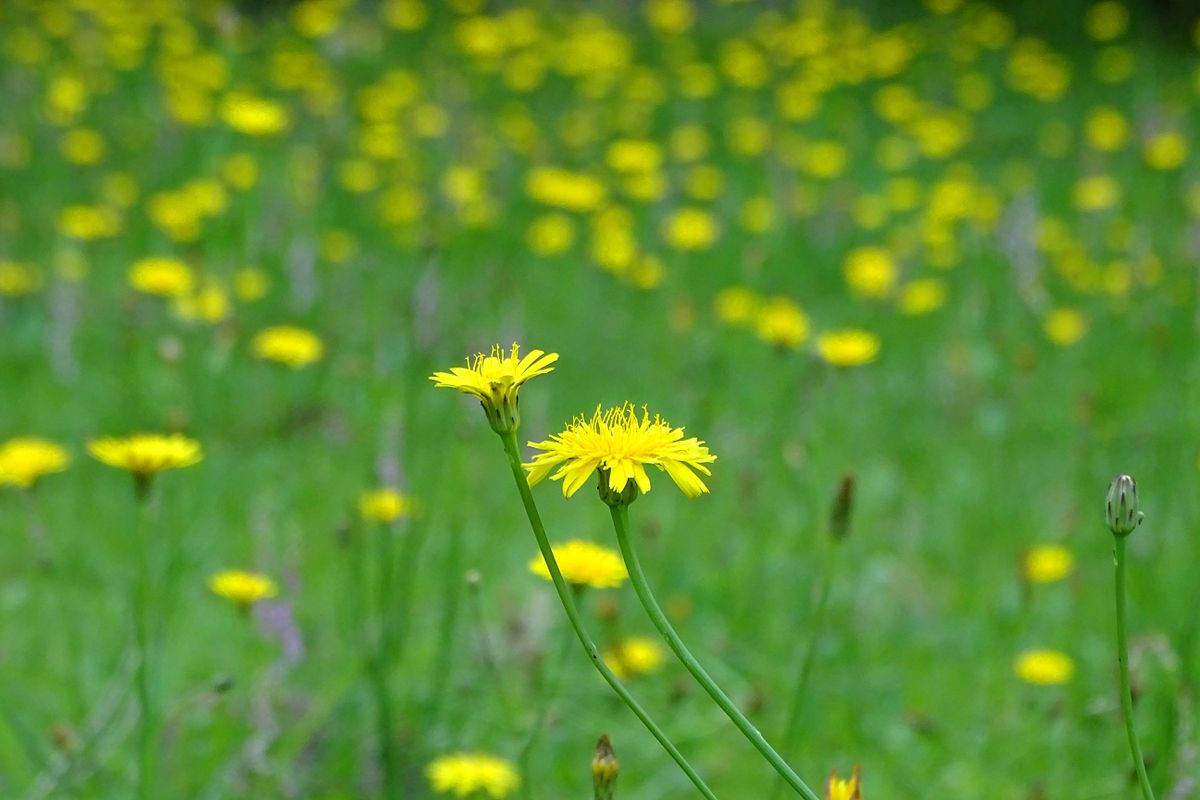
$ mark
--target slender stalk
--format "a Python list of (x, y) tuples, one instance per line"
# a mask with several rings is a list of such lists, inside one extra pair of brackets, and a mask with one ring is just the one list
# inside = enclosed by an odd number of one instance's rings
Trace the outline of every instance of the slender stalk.
[(716, 796), (695, 771), (671, 741), (604, 662), (598, 648), (585, 629), (570, 589), (560, 571), (547, 536), (521, 463), (515, 432), (511, 431), (500, 435), (511, 470), (540, 551), (547, 565), (553, 584), (572, 627), (594, 666), (613, 690), (630, 709), (688, 777), (703, 796), (709, 800), (716, 800)]
[(372, 675), (377, 707), (377, 737), (383, 777), (384, 797), (390, 800), (399, 797), (399, 771), (394, 739), (394, 715), (388, 683), (388, 677), (392, 663), (392, 592), (394, 563), (393, 530), (386, 526), (378, 526), (373, 532), (376, 539), (376, 556), (378, 577), (376, 599), (376, 633), (375, 650), (372, 660)]
[(150, 673), (149, 606), (151, 601), (150, 570), (148, 551), (148, 528), (149, 486), (148, 481), (139, 484), (136, 492), (137, 518), (134, 534), (136, 541), (136, 575), (132, 600), (137, 660), (135, 679), (139, 710), (138, 721), (139, 734), (137, 796), (141, 800), (149, 800), (153, 792), (151, 787), (154, 783), (154, 729), (156, 724)]
[(669, 622), (650, 589), (628, 534), (628, 509), (626, 504), (609, 505), (619, 545), (637, 595), (651, 620), (681, 662), (749, 741), (794, 790), (808, 800), (819, 800), (816, 794), (807, 786), (717, 685), (686, 647)]
[(533, 799), (533, 787), (528, 779), (530, 759), (542, 731), (558, 690), (567, 659), (572, 647), (572, 638), (569, 630), (565, 630), (558, 653), (553, 656), (554, 662), (541, 682), (538, 693), (543, 699), (518, 753), (517, 761), (526, 797)]
[(1121, 688), (1121, 703), (1125, 726), (1132, 756), (1144, 800), (1154, 800), (1154, 793), (1149, 781), (1134, 725), (1131, 686), (1128, 662), (1128, 653), (1125, 590), (1126, 554), (1125, 536), (1115, 535), (1114, 541), (1115, 589), (1117, 648)]

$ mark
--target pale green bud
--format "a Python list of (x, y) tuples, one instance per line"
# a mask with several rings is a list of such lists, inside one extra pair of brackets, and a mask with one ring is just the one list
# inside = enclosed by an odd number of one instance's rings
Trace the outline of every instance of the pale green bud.
[(1105, 508), (1106, 524), (1115, 536), (1126, 536), (1139, 526), (1144, 515), (1139, 509), (1136, 481), (1130, 475), (1119, 475), (1112, 480), (1106, 499)]

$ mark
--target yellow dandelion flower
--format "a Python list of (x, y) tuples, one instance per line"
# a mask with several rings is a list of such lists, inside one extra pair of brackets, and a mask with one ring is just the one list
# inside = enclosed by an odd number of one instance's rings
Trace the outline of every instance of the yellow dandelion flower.
[(128, 277), (130, 285), (138, 291), (156, 296), (178, 298), (190, 293), (195, 283), (193, 272), (187, 265), (178, 259), (167, 257), (147, 257), (137, 261), (129, 268)]
[(666, 658), (664, 647), (659, 641), (647, 637), (635, 636), (624, 639), (612, 647), (606, 649), (602, 655), (605, 662), (618, 678), (623, 679), (636, 675), (650, 674), (661, 668)]
[(856, 295), (869, 299), (879, 299), (888, 296), (894, 288), (897, 278), (898, 270), (892, 255), (884, 248), (872, 246), (863, 246), (855, 249), (848, 254), (843, 267), (846, 282)]
[(1169, 171), (1177, 169), (1185, 162), (1188, 152), (1187, 141), (1183, 135), (1175, 131), (1167, 131), (1155, 135), (1146, 142), (1144, 150), (1144, 156), (1148, 165), (1157, 170), (1164, 171)]
[(519, 423), (518, 394), (521, 386), (534, 377), (553, 371), (552, 364), (558, 360), (558, 354), (535, 349), (522, 358), (519, 354), (519, 346), (514, 344), (507, 356), (498, 344), (493, 347), (489, 356), (479, 353), (473, 358), (467, 358), (467, 367), (452, 367), (449, 372), (436, 372), (428, 378), (438, 387), (456, 389), (479, 399), (494, 430), (503, 433), (515, 430)]
[(266, 273), (258, 267), (246, 267), (235, 271), (233, 278), (233, 290), (238, 299), (244, 302), (255, 302), (265, 297), (269, 290), (270, 282)]
[(252, 350), (256, 357), (286, 365), (294, 369), (298, 369), (321, 359), (324, 353), (324, 345), (321, 339), (310, 331), (299, 327), (283, 325), (267, 328), (255, 336), (252, 342)]
[(1098, 41), (1104, 42), (1114, 40), (1124, 34), (1129, 24), (1129, 13), (1125, 6), (1115, 0), (1103, 0), (1090, 7), (1084, 17), (1085, 29), (1089, 36)]
[(17, 262), (0, 260), (0, 295), (17, 296), (34, 293), (41, 285), (41, 279), (36, 270), (28, 264)]
[(831, 773), (826, 786), (825, 800), (860, 800), (861, 795), (860, 780), (860, 768), (856, 765), (849, 779), (839, 779), (835, 770)]
[(755, 320), (755, 329), (759, 338), (774, 346), (784, 348), (794, 348), (808, 339), (810, 326), (808, 317), (798, 305), (788, 297), (772, 297), (758, 308)]
[(125, 470), (141, 478), (147, 478), (163, 470), (186, 467), (201, 461), (203, 456), (201, 446), (197, 441), (179, 434), (164, 435), (143, 433), (125, 437), (109, 437), (92, 440), (88, 444), (88, 450), (96, 459), (108, 465)]
[(1052, 310), (1044, 322), (1044, 332), (1050, 341), (1059, 346), (1065, 347), (1075, 344), (1081, 340), (1087, 331), (1087, 320), (1079, 311), (1069, 308), (1060, 308)]
[(402, 494), (391, 488), (384, 487), (365, 492), (360, 495), (358, 502), (359, 512), (365, 520), (378, 522), (389, 523), (402, 517), (411, 515), (413, 506), (411, 498)]
[(558, 467), (551, 480), (561, 480), (564, 497), (571, 497), (598, 468), (606, 479), (608, 492), (623, 494), (632, 481), (640, 493), (650, 492), (651, 486), (645, 465), (652, 465), (667, 473), (686, 496), (695, 498), (709, 491), (697, 474), (712, 475), (705, 465), (716, 460), (701, 440), (684, 437), (684, 429), (672, 427), (658, 415), (651, 417), (645, 408), (640, 419), (632, 403), (602, 411), (598, 406), (590, 420), (579, 414), (563, 431), (542, 442), (529, 442), (529, 446), (543, 451), (525, 466), (529, 473), (528, 482), (533, 487)]
[[(572, 540), (552, 548), (555, 559), (565, 580), (569, 583), (596, 588), (615, 588), (628, 578), (628, 572), (619, 552), (585, 540)], [(529, 571), (547, 580), (551, 579), (548, 566), (540, 554), (529, 562)]]
[(1023, 573), (1026, 579), (1033, 583), (1049, 583), (1058, 581), (1070, 574), (1074, 567), (1074, 557), (1072, 552), (1067, 548), (1060, 545), (1040, 545), (1027, 552), (1023, 560)]
[(230, 600), (244, 610), (261, 600), (278, 596), (278, 585), (270, 578), (262, 574), (237, 570), (226, 570), (215, 574), (209, 579), (208, 584), (211, 591), (220, 596)]
[(715, 313), (720, 321), (728, 326), (741, 327), (749, 325), (753, 320), (760, 301), (757, 295), (747, 287), (737, 286), (732, 286), (721, 290), (716, 297), (714, 304)]
[(1074, 663), (1068, 655), (1059, 651), (1050, 649), (1033, 649), (1021, 653), (1014, 663), (1015, 673), (1021, 680), (1034, 685), (1060, 685), (1069, 682), (1074, 674)]
[(435, 791), (442, 794), (453, 794), (459, 797), (465, 797), (477, 791), (483, 791), (493, 798), (503, 798), (517, 789), (520, 783), (517, 771), (510, 763), (496, 756), (479, 753), (461, 752), (440, 756), (427, 766), (426, 774)]
[(675, 212), (667, 219), (664, 230), (665, 238), (670, 245), (678, 250), (691, 251), (704, 250), (710, 248), (718, 238), (720, 230), (716, 220), (710, 212), (697, 208), (684, 208)]
[(817, 338), (817, 349), (820, 357), (829, 364), (840, 367), (847, 367), (863, 365), (874, 361), (880, 351), (880, 339), (875, 335), (866, 331), (855, 329), (844, 329), (825, 332)]
[(946, 300), (947, 291), (945, 283), (935, 278), (926, 278), (913, 281), (904, 286), (900, 293), (899, 302), (899, 308), (904, 315), (917, 316), (931, 313), (942, 307)]
[(1129, 136), (1129, 123), (1119, 110), (1105, 106), (1091, 110), (1085, 122), (1085, 136), (1091, 148), (1104, 152), (1112, 152), (1118, 150), (1124, 146)]
[(237, 131), (252, 136), (267, 136), (280, 133), (290, 125), (290, 116), (286, 107), (271, 100), (243, 93), (234, 93), (227, 96), (221, 106), (221, 115), (227, 125)]
[(65, 470), (70, 461), (70, 456), (64, 448), (53, 442), (31, 437), (21, 437), (8, 440), (0, 446), (0, 485), (10, 484), (23, 488), (31, 487), (44, 475)]

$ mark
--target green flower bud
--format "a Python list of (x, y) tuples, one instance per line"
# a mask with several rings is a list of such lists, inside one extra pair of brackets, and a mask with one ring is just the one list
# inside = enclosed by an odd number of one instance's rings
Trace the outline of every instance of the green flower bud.
[(1115, 536), (1127, 536), (1140, 524), (1144, 515), (1139, 509), (1136, 481), (1130, 475), (1117, 475), (1110, 484), (1105, 505), (1105, 518), (1107, 526)]
[(609, 737), (605, 734), (600, 737), (597, 743), (595, 754), (592, 764), (592, 769), (594, 784), (594, 800), (613, 800), (615, 793), (615, 786), (619, 771), (619, 763), (615, 756)]

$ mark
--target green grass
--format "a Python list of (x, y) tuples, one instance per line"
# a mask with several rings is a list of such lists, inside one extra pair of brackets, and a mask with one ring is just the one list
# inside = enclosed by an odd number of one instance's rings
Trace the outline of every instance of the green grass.
[[(601, 5), (637, 64), (605, 76), (602, 97), (563, 71), (581, 57), (555, 55), (584, 7), (532, 4), (545, 35), (521, 50), (550, 59), (543, 85), (519, 95), (494, 71), (455, 46), (459, 15), (438, 3), (425, 30), (401, 33), (378, 25), (375, 3), (351, 8), (327, 38), (300, 37), (285, 10), (249, 17), (239, 37), (220, 33), (214, 4), (168, 4), (136, 69), (118, 70), (93, 43), (109, 41), (84, 11), (57, 37), (55, 5), (15, 1), (0, 12), (0, 261), (27, 264), (41, 283), (30, 295), (0, 295), (0, 438), (41, 435), (71, 448), (71, 468), (40, 480), (31, 502), (7, 486), (0, 501), (0, 797), (128, 798), (137, 758), (132, 614), (135, 509), (129, 477), (89, 459), (85, 443), (95, 436), (179, 429), (203, 443), (204, 462), (158, 478), (152, 513), (157, 690), (163, 720), (156, 797), (383, 797), (364, 633), (363, 593), (377, 578), (376, 538), (396, 536), (395, 648), (387, 677), (404, 797), (433, 796), (423, 770), (440, 753), (476, 749), (515, 759), (530, 721), (552, 704), (530, 767), (535, 797), (588, 797), (593, 742), (608, 732), (621, 762), (620, 800), (693, 797), (692, 787), (574, 648), (554, 694), (542, 691), (568, 630), (550, 586), (527, 571), (536, 550), (498, 444), (474, 401), (433, 387), (426, 377), (497, 341), (560, 352), (557, 370), (523, 388), (521, 440), (541, 440), (598, 403), (643, 402), (717, 453), (708, 496), (688, 501), (661, 475), (629, 511), (645, 569), (683, 639), (771, 742), (781, 746), (801, 659), (816, 647), (791, 763), (811, 786), (861, 763), (867, 796), (1126, 798), (1136, 791), (1119, 711), (1112, 611), (1111, 540), (1101, 513), (1106, 484), (1119, 471), (1138, 478), (1147, 523), (1130, 538), (1130, 609), (1137, 722), (1159, 796), (1196, 776), (1198, 418), (1194, 151), (1176, 171), (1147, 168), (1141, 144), (1159, 129), (1196, 132), (1194, 57), (1157, 43), (1140, 17), (1123, 41), (1137, 59), (1130, 78), (1110, 85), (1090, 74), (1099, 46), (1077, 33), (1060, 43), (1072, 83), (1056, 102), (1039, 102), (1005, 84), (1013, 41), (971, 62), (995, 89), (961, 150), (889, 173), (875, 158), (876, 142), (897, 130), (872, 110), (876, 90), (895, 82), (948, 109), (960, 67), (949, 53), (974, 11), (908, 17), (916, 55), (901, 73), (828, 86), (812, 119), (786, 121), (774, 105), (778, 84), (834, 65), (855, 46), (853, 21), (835, 13), (825, 54), (776, 64), (764, 88), (740, 88), (724, 76), (710, 99), (681, 97), (675, 71), (683, 52), (717, 66), (724, 43), (774, 23), (758, 5), (706, 6), (690, 34), (657, 34), (626, 3)], [(575, 213), (575, 243), (560, 256), (532, 253), (524, 232), (547, 209), (524, 192), (526, 174), (550, 164), (601, 175), (612, 202), (630, 208), (640, 250), (663, 261), (662, 282), (647, 290), (592, 263), (588, 213)], [(768, 797), (776, 777), (680, 667), (671, 663), (629, 684), (721, 798)], [(278, 99), (292, 115), (287, 132), (254, 139), (221, 123), (192, 127), (168, 116), (161, 68), (181, 27), (229, 70), (211, 100), (238, 89)], [(870, 329), (883, 343), (877, 363), (837, 370), (804, 345), (781, 350), (717, 319), (714, 298), (733, 285), (795, 300), (818, 332), (846, 326)], [(603, 155), (614, 138), (668, 140), (680, 123), (708, 125), (725, 189), (711, 201), (686, 197), (687, 166), (665, 155), (663, 198), (645, 204), (625, 198)], [(443, 108), (449, 123), (439, 136), (421, 138), (411, 109), (394, 113), (402, 157), (374, 159), (380, 186), (360, 195), (338, 183), (343, 160), (362, 156), (357, 92), (400, 68), (415, 78), (422, 103)], [(255, 264), (271, 281), (261, 302), (231, 299), (229, 316), (213, 324), (179, 319), (170, 302), (134, 292), (125, 271), (148, 255), (175, 255), (229, 292), (235, 270)], [(182, 241), (147, 218), (148, 198), (196, 179), (215, 179), (231, 153), (253, 155), (260, 179)], [(1060, 218), (1093, 265), (1160, 263), (1161, 275), (1107, 294), (1028, 242), (1042, 219)], [(973, 189), (950, 268), (935, 267), (919, 236), (930, 190), (969, 167)], [(534, 489), (552, 539), (591, 538), (615, 547), (607, 512), (588, 486), (568, 502), (550, 482)], [(104, 178), (120, 171), (139, 188), (114, 237), (80, 242), (58, 225), (61, 208), (104, 201)], [(301, 324), (323, 337), (326, 358), (297, 372), (252, 357), (252, 335), (271, 324)], [(894, 245), (900, 284), (886, 300), (864, 301), (847, 288), (841, 264), (854, 246)], [(587, 594), (583, 609), (601, 643), (653, 631), (629, 586)], [(205, 587), (214, 571), (256, 568), (280, 581), (280, 598), (247, 617)], [(273, 83), (272, 59), (285, 50), (309, 53), (338, 92), (328, 114), (309, 109), (305, 92)], [(900, 174), (920, 182), (922, 202), (872, 230), (855, 223), (854, 202)], [(709, 208), (723, 230), (712, 249), (681, 253), (660, 232), (668, 215), (681, 206)], [(1015, 656), (1032, 646), (1062, 649), (1075, 661), (1075, 678), (1059, 688), (1023, 685), (1012, 671)], [(358, 521), (357, 495), (385, 483), (415, 497), (420, 511), (391, 531)], [(1026, 587), (1019, 564), (1028, 547), (1057, 541), (1074, 551), (1077, 569), (1062, 583)], [(1109, 155), (1086, 147), (1083, 120), (1100, 103), (1118, 108), (1131, 120), (1131, 143)], [(481, 168), (492, 219), (478, 228), (444, 190), (452, 166)], [(794, 166), (794, 149), (826, 138), (846, 145), (846, 171), (822, 180)], [(903, 316), (895, 305), (901, 285), (930, 276), (946, 282), (948, 304), (928, 316)], [(1118, 179), (1123, 196), (1115, 208), (1087, 214), (1071, 204), (1077, 178), (1102, 172)], [(73, 121), (47, 117), (47, 88), (61, 75), (78, 75), (92, 99)], [(725, 124), (744, 113), (768, 122), (773, 140), (761, 155), (738, 155), (724, 141)], [(850, 536), (836, 547), (826, 535), (828, 507), (845, 473), (858, 484)], [(108, 144), (99, 164), (71, 165), (59, 150), (64, 129), (94, 128)], [(1048, 342), (1042, 321), (1061, 306), (1083, 313), (1088, 333), (1067, 348)], [(541, 126), (533, 152), (515, 152), (500, 121), (518, 105)], [(772, 199), (776, 224), (761, 234), (738, 226), (740, 203), (757, 194)], [(1065, 121), (1074, 137), (1066, 153), (1049, 156), (1036, 145), (1048, 121)], [(411, 222), (385, 220), (398, 186), (424, 199)], [(331, 230), (350, 237), (355, 253), (341, 264), (321, 252)], [(45, 43), (44, 61), (19, 64), (21, 36)], [(654, 77), (663, 100), (651, 106), (626, 94)], [(559, 128), (574, 114), (592, 139), (572, 146)], [(988, 193), (1003, 211), (995, 224), (970, 218)], [(832, 581), (823, 627), (812, 624), (822, 582)], [(41, 564), (29, 528), (44, 528), (50, 559)], [(277, 615), (287, 618), (301, 647), (284, 647)], [(463, 576), (478, 571), (478, 613)], [(1134, 232), (1115, 247), (1106, 237), (1124, 223)]]

